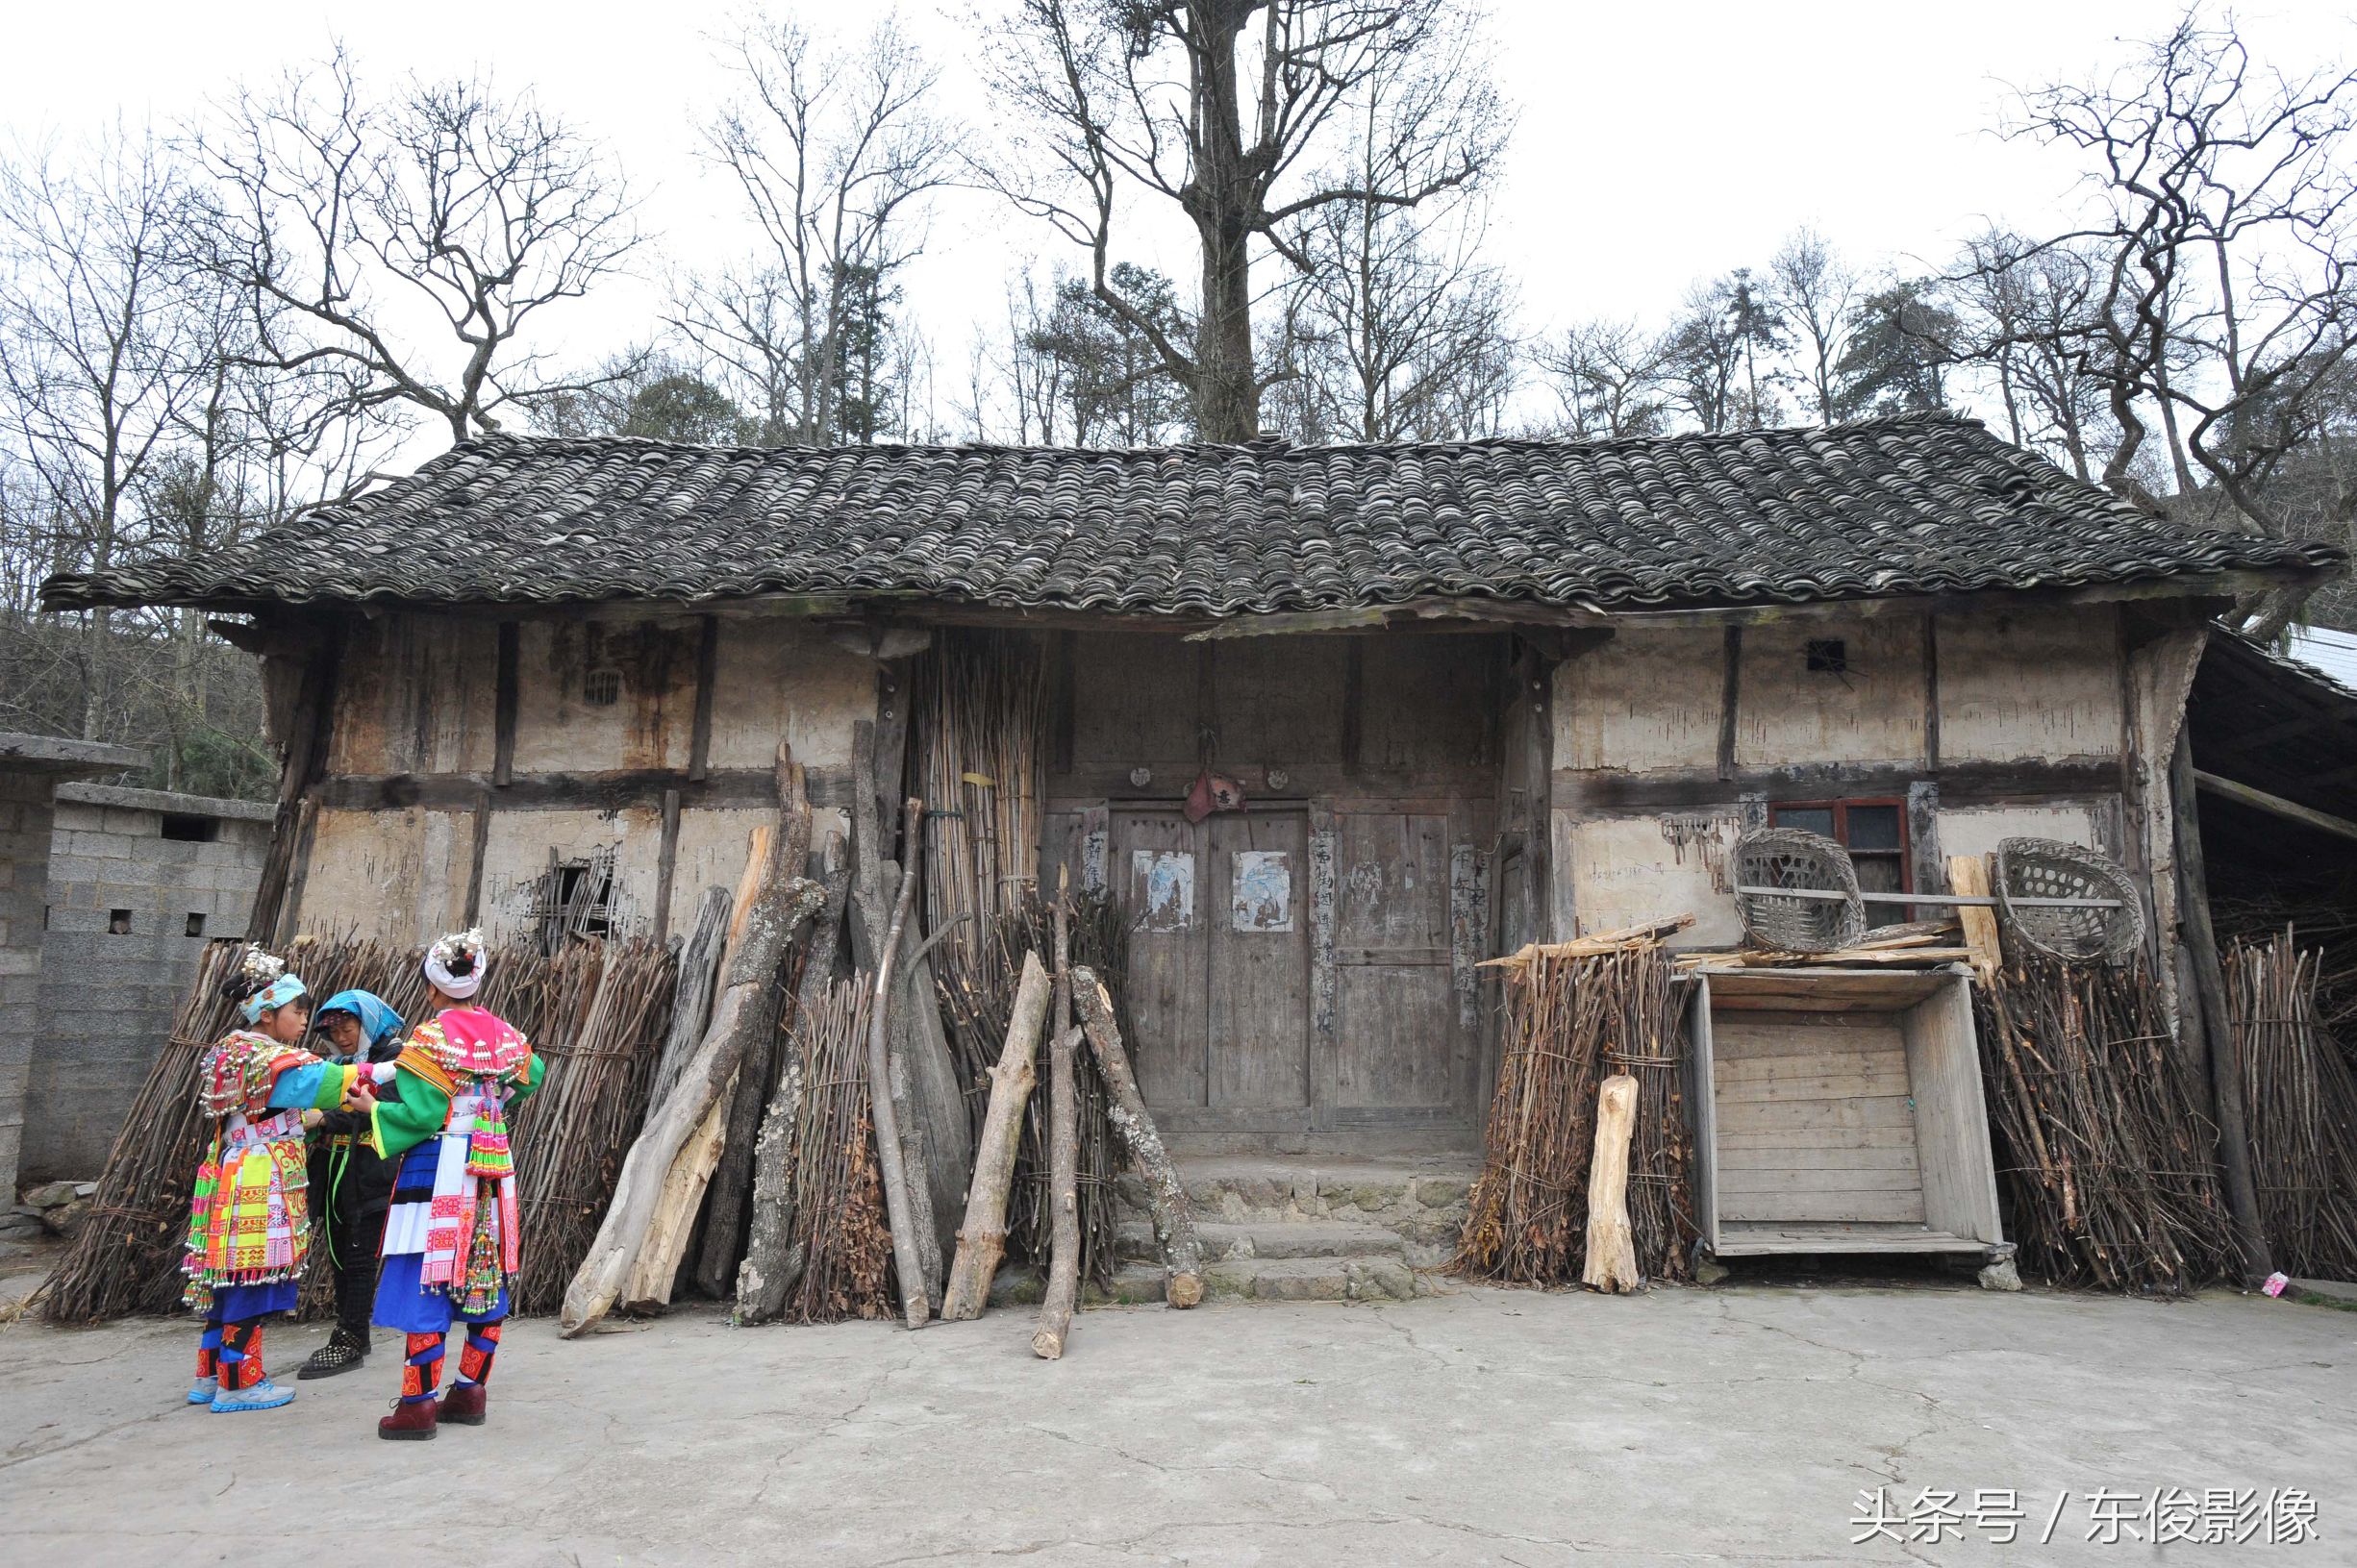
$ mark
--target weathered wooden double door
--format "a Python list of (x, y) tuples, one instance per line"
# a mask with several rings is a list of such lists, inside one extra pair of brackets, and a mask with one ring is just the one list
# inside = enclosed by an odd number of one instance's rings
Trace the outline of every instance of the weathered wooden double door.
[(1268, 1132), (1454, 1128), (1468, 1124), (1477, 1031), (1461, 922), (1479, 919), (1478, 868), (1452, 839), (1449, 814), (1396, 810), (1331, 812), (1273, 805), (1191, 823), (1177, 810), (1112, 807), (1107, 879), (1124, 894), (1131, 926), (1128, 975), (1141, 1089), (1162, 1122), (1174, 1132)]

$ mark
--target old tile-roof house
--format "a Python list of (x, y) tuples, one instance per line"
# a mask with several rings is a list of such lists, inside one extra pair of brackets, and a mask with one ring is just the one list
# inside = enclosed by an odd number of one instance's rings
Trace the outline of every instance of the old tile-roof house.
[[(600, 878), (603, 924), (681, 933), (705, 886), (734, 880), (750, 826), (773, 806), (776, 745), (809, 765), (822, 809), (850, 804), (855, 724), (906, 735), (911, 657), (958, 660), (985, 628), (1033, 650), (1045, 668), (1037, 791), (1044, 829), (1014, 874), (1066, 864), (1132, 897), (1130, 991), (1145, 1094), (1178, 1136), (1326, 1148), (1387, 1135), (1469, 1141), (1477, 1130), (1486, 1033), (1475, 962), (1528, 939), (1693, 909), (1697, 943), (1737, 934), (1724, 852), (1743, 823), (1782, 820), (1846, 840), (1869, 887), (1940, 890), (1944, 857), (2028, 833), (2101, 847), (2132, 868), (2165, 934), (2173, 924), (2167, 764), (2209, 621), (2234, 594), (2338, 570), (2332, 549), (2179, 527), (2069, 477), (1961, 417), (1913, 416), (1818, 430), (1597, 442), (1499, 441), (1301, 448), (1276, 441), (1116, 452), (987, 448), (706, 449), (626, 439), (476, 438), (398, 481), (214, 555), (51, 580), (51, 607), (173, 603), (248, 617), (232, 635), (267, 655), (279, 734), (289, 747), (277, 853), (257, 905), (257, 932), (349, 926), (408, 941), (474, 918), (512, 937), (547, 916), (552, 877)], [(1181, 804), (1206, 767), (1241, 784), (1245, 809), (1192, 819)], [(922, 736), (879, 742), (888, 803)]]

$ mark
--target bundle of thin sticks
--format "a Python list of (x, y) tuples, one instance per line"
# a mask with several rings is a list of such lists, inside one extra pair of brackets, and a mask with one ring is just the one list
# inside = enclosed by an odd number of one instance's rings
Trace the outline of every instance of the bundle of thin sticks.
[(888, 1281), (892, 1255), (877, 1164), (865, 1051), (874, 977), (856, 972), (797, 1016), (787, 1049), (799, 1053), (803, 1086), (791, 1157), (792, 1229), (789, 1252), (800, 1270), (780, 1315), (788, 1322), (826, 1323), (853, 1317), (885, 1319), (894, 1315)]
[[(925, 931), (947, 935), (932, 965), (939, 988), (952, 995), (991, 987), (999, 981), (992, 961), (993, 929), (1002, 917), (1035, 895), (1044, 757), (1044, 674), (1039, 643), (1025, 633), (942, 630), (913, 670), (915, 786), (929, 804), (925, 875)], [(976, 1030), (972, 1013), (950, 1008), (952, 1041), (974, 1126), (979, 1127), (985, 1094), (974, 1092), (995, 1061), (1003, 1037)]]
[(2262, 1223), (2275, 1266), (2294, 1276), (2357, 1280), (2357, 1081), (2318, 1022), (2319, 952), (2297, 946), (2289, 927), (2259, 942), (2237, 942), (2225, 957), (2230, 1010), (2244, 1084), (2246, 1123)]
[[(971, 1104), (982, 1105), (990, 1089), (989, 1068), (1005, 1038), (1024, 954), (1036, 951), (1046, 965), (1052, 953), (1052, 902), (1030, 891), (985, 929), (965, 971), (943, 970), (936, 984), (953, 1030), (962, 1040), (991, 1040), (990, 1057), (976, 1069), (962, 1058), (960, 1068)], [(1084, 1051), (1075, 1058), (1079, 1126), (1078, 1191), (1084, 1280), (1109, 1286), (1114, 1270), (1120, 1148), (1110, 1120), (1110, 1098), (1092, 1055)], [(1008, 1255), (1044, 1265), (1050, 1251), (1052, 1217), (1047, 1199), (1049, 1160), (1046, 1094), (1028, 1100), (1008, 1213)], [(1073, 964), (1091, 968), (1106, 982), (1123, 1038), (1138, 1039), (1118, 982), (1126, 972), (1128, 927), (1117, 901), (1106, 892), (1073, 894), (1070, 941)]]
[(1693, 1153), (1684, 1102), (1683, 988), (1674, 983), (1672, 959), (1655, 934), (1527, 949), (1503, 963), (1508, 984), (1506, 1039), (1488, 1124), (1483, 1173), (1475, 1185), (1453, 1274), (1515, 1283), (1549, 1285), (1578, 1283), (1585, 1264), (1588, 1184), (1593, 1161), (1598, 1089), (1606, 1075), (1626, 1072), (1640, 1081), (1637, 1124), (1630, 1153), (1629, 1208), (1640, 1271), (1650, 1279), (1678, 1278), (1687, 1273), (1695, 1231), (1692, 1178)]
[[(644, 1112), (645, 1089), (669, 1006), (671, 958), (648, 943), (577, 944), (553, 958), (514, 947), (494, 952), (480, 1002), (515, 1025), (549, 1061), (539, 1095), (519, 1108), (513, 1136), (523, 1199), (540, 1223), (528, 1224), (518, 1309), (545, 1310), (552, 1297), (531, 1306), (535, 1281), (552, 1273), (561, 1287), (595, 1231), (593, 1212), (586, 1235), (565, 1215), (584, 1203), (601, 1213), (611, 1190), (613, 1161)], [(211, 1128), (197, 1110), (196, 1079), (203, 1057), (237, 1022), (235, 1006), (220, 995), (221, 986), (242, 958), (242, 943), (220, 941), (208, 949), (168, 1040), (140, 1086), (102, 1175), (93, 1212), (45, 1291), (41, 1309), (54, 1322), (89, 1322), (132, 1313), (168, 1311), (179, 1304), (189, 1189)], [(317, 1006), (343, 989), (371, 990), (414, 1025), (426, 1011), (420, 950), (355, 939), (303, 937), (287, 954)], [(311, 1194), (314, 1241), (302, 1297), (306, 1315), (324, 1310), (330, 1301), (333, 1236), (323, 1191)], [(315, 1034), (304, 1044), (325, 1055), (333, 1049)], [(601, 1023), (589, 1015), (601, 1001), (610, 1010)]]
[(2206, 1102), (2169, 1030), (2156, 988), (2143, 966), (2069, 962), (2008, 942), (2002, 970), (1976, 993), (1977, 1030), (2008, 1236), (2017, 1241), (2021, 1271), (2049, 1282), (2124, 1291), (2183, 1292), (2223, 1276), (2232, 1263), (2231, 1232), (2215, 1160), (2216, 1129), (2199, 1108)]

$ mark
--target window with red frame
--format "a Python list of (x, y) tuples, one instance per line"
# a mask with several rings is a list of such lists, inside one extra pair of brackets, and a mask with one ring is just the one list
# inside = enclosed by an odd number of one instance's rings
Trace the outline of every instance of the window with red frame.
[[(1913, 892), (1903, 798), (1856, 799), (1774, 803), (1768, 810), (1774, 826), (1803, 829), (1836, 840), (1849, 850), (1862, 892)], [(1869, 903), (1865, 909), (1868, 926), (1899, 924), (1911, 917), (1907, 906)]]

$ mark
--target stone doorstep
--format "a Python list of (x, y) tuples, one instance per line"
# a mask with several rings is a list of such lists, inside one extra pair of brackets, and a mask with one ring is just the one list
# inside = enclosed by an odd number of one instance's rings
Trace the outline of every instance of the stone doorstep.
[[(1248, 1223), (1198, 1222), (1197, 1231), (1207, 1261), (1251, 1258), (1286, 1259), (1403, 1255), (1406, 1243), (1400, 1232), (1383, 1226), (1337, 1221), (1265, 1221)], [(1123, 1261), (1158, 1262), (1161, 1249), (1149, 1220), (1123, 1221), (1116, 1231), (1116, 1256)]]
[[(1231, 1257), (1206, 1263), (1205, 1280), (1209, 1301), (1403, 1301), (1439, 1293), (1439, 1284), (1393, 1254), (1348, 1257)], [(1116, 1270), (1113, 1291), (1103, 1297), (1091, 1291), (1091, 1301), (1127, 1306), (1161, 1303), (1166, 1283), (1162, 1267), (1154, 1263), (1130, 1263)]]

